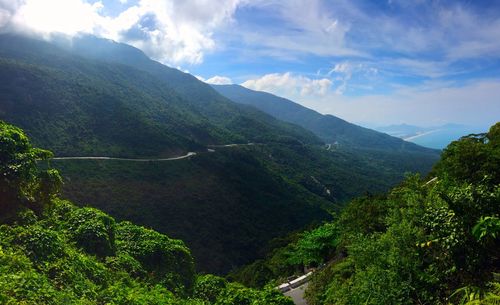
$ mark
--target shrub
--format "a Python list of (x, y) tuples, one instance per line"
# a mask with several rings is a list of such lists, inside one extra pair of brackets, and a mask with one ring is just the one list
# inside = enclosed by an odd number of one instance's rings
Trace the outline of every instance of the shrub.
[(82, 208), (73, 210), (69, 213), (67, 223), (67, 228), (70, 238), (80, 247), (90, 254), (96, 255), (99, 257), (104, 257), (114, 255), (115, 251), (115, 222), (113, 218), (99, 210), (92, 208)]
[(151, 279), (164, 285), (169, 289), (182, 294), (190, 292), (193, 286), (194, 280), (194, 262), (189, 250), (182, 241), (171, 239), (166, 236), (155, 231), (134, 225), (129, 222), (122, 222), (117, 225), (117, 251), (126, 253), (138, 260), (146, 271)]

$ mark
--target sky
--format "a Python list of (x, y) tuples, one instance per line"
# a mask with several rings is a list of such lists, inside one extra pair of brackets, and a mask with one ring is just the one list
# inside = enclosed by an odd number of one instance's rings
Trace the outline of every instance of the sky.
[(71, 0), (0, 0), (0, 32), (30, 33), (48, 39), (56, 32), (69, 35), (90, 34), (130, 44), (142, 50), (151, 58), (194, 75), (206, 82), (214, 84), (240, 84), (248, 88), (268, 92), (285, 97), (324, 114), (332, 114), (353, 122), (370, 127), (404, 123), (422, 126), (431, 126), (454, 123), (486, 127), (500, 120), (500, 1), (390, 0), (382, 1), (338, 0)]

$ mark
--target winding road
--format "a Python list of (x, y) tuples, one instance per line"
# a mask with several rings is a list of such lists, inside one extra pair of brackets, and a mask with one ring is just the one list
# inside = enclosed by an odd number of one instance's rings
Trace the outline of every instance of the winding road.
[(188, 158), (197, 154), (196, 152), (189, 152), (185, 155), (179, 156), (178, 157), (164, 158), (143, 158), (145, 159), (139, 158), (128, 158), (106, 157), (100, 156), (78, 157), (57, 157), (50, 159), (53, 160), (116, 160), (120, 161), (143, 162), (151, 162), (170, 161), (179, 160)]
[[(168, 158), (121, 158), (117, 157), (95, 156), (84, 156), (62, 157), (56, 157), (50, 159), (52, 160), (111, 160), (123, 161), (136, 162), (152, 162), (171, 161), (185, 159), (197, 155), (197, 152), (189, 152), (186, 154), (181, 156)], [(263, 145), (260, 143), (247, 143), (243, 144), (232, 144), (212, 145), (208, 145), (207, 152), (215, 152), (213, 148), (236, 147), (240, 146), (244, 146)]]
[(230, 144), (212, 145), (208, 145), (209, 148), (215, 148), (232, 147), (247, 146), (262, 145), (262, 143), (243, 143), (239, 144), (235, 143), (234, 144)]
[(300, 276), (292, 280), (289, 280), (275, 288), (282, 292), (286, 296), (291, 297), (295, 305), (307, 305), (304, 295), (305, 291), (308, 286), (308, 283), (312, 276), (314, 271), (309, 271), (308, 273)]
[(304, 298), (304, 292), (308, 285), (308, 283), (306, 283), (298, 287), (288, 291), (283, 294), (286, 296), (291, 297), (295, 305), (307, 305), (307, 303), (305, 299)]
[[(198, 154), (195, 152), (188, 152), (187, 154), (180, 156), (168, 158), (121, 158), (117, 157), (95, 156), (85, 156), (63, 157), (56, 157), (49, 159), (54, 161), (65, 160), (112, 160), (132, 162), (151, 162), (172, 161), (186, 159)], [(285, 292), (284, 291), (284, 295), (291, 297), (295, 305), (307, 305), (307, 304), (304, 298), (304, 292), (308, 285), (306, 281), (305, 283), (298, 287), (289, 290)], [(260, 143), (248, 143), (246, 144), (236, 144), (214, 145), (209, 145), (207, 151), (210, 152), (215, 152), (214, 148), (246, 146), (261, 145)], [(306, 277), (309, 277), (309, 273)]]

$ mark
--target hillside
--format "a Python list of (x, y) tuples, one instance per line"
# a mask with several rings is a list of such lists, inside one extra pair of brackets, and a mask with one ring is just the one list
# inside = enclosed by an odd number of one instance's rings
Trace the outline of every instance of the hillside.
[(265, 304), (287, 305), (294, 304), (278, 292), (270, 289), (261, 290), (249, 289), (243, 286), (212, 275), (197, 275), (194, 271), (194, 262), (189, 250), (182, 241), (173, 239), (152, 230), (126, 222), (117, 222), (110, 216), (96, 209), (87, 207), (79, 208), (57, 196), (62, 180), (55, 169), (38, 170), (36, 161), (51, 157), (51, 152), (33, 148), (29, 140), (21, 130), (0, 121), (0, 303), (33, 305), (44, 304), (114, 304), (131, 305), (170, 304), (174, 305), (227, 304)]
[(365, 192), (378, 193), (383, 192), (400, 181), (403, 175), (394, 168), (404, 169), (405, 173), (417, 171), (421, 165), (404, 159), (367, 156), (362, 158), (343, 151), (326, 152), (323, 148), (296, 146), (286, 146), (275, 144), (221, 148), (215, 148), (215, 152), (200, 153), (188, 159), (169, 162), (130, 162), (98, 160), (71, 160), (51, 161), (51, 165), (59, 169), (65, 178), (64, 195), (74, 201), (83, 204), (90, 203), (118, 218), (130, 220), (184, 240), (192, 250), (200, 270), (223, 273), (263, 256), (268, 241), (331, 217), (324, 210), (339, 210), (345, 201)]
[(170, 236), (184, 240), (192, 250), (199, 270), (209, 272), (225, 273), (236, 267), (249, 263), (260, 256), (262, 250), (270, 239), (288, 234), (316, 222), (330, 218), (323, 208), (332, 207), (332, 203), (318, 195), (314, 195), (299, 185), (270, 170), (248, 150), (229, 150), (197, 155), (189, 159), (170, 162), (155, 162), (137, 163), (114, 161), (77, 160), (71, 161), (52, 161), (51, 165), (60, 170), (65, 179), (64, 195), (76, 202), (92, 205), (109, 213), (119, 219), (128, 220), (160, 231)]
[[(330, 202), (262, 166), (250, 154), (202, 155), (210, 144), (258, 142), (279, 143), (321, 143), (315, 136), (299, 127), (284, 123), (254, 109), (239, 106), (217, 94), (212, 88), (189, 76), (195, 86), (200, 86), (218, 99), (206, 98), (207, 103), (194, 98), (186, 99), (169, 87), (169, 82), (128, 66), (85, 58), (48, 43), (19, 37), (3, 36), (0, 46), (0, 79), (0, 118), (23, 126), (36, 144), (50, 148), (58, 156), (169, 157), (184, 154), (188, 151), (197, 151), (201, 157), (167, 164), (143, 164), (73, 161), (54, 161), (53, 165), (63, 170), (66, 177), (64, 191), (66, 196), (81, 205), (91, 204), (103, 209), (122, 220), (133, 220), (176, 237), (184, 238), (192, 248), (201, 270), (222, 273), (256, 258), (269, 239), (329, 217), (322, 207), (331, 206)], [(233, 211), (234, 215), (228, 219), (224, 211)], [(283, 216), (273, 219), (267, 216), (279, 214)], [(223, 234), (228, 226), (233, 234)], [(205, 228), (204, 235), (198, 234), (201, 227)], [(253, 187), (249, 181), (257, 181)]]
[[(199, 270), (221, 274), (263, 256), (270, 240), (330, 218), (330, 211), (339, 209), (347, 200), (365, 192), (378, 193), (386, 190), (401, 180), (406, 171), (427, 173), (437, 158), (436, 154), (405, 154), (373, 150), (368, 153), (360, 149), (337, 148), (327, 150), (319, 137), (301, 127), (281, 121), (250, 106), (237, 104), (220, 95), (210, 86), (187, 74), (152, 61), (141, 52), (129, 46), (91, 37), (75, 38), (70, 46), (62, 40), (55, 44), (22, 37), (3, 35), (0, 39), (0, 118), (23, 128), (36, 145), (49, 148), (58, 156), (94, 156), (136, 158), (173, 157), (196, 151), (196, 156), (173, 162), (129, 162), (113, 160), (53, 160), (50, 164), (62, 171), (64, 178), (63, 194), (79, 205), (92, 204), (120, 220), (130, 220), (183, 240), (192, 250)], [(209, 145), (255, 142), (250, 146), (213, 147)]]
[(336, 143), (342, 147), (399, 152), (410, 153), (420, 153), (437, 154), (437, 151), (419, 146), (402, 140), (398, 138), (353, 124), (332, 115), (323, 115), (315, 111), (302, 106), (292, 101), (264, 92), (254, 91), (238, 85), (214, 85), (213, 88), (226, 97), (238, 103), (252, 106), (281, 120), (299, 125), (306, 129), (311, 131), (328, 144), (332, 144)]
[[(0, 118), (22, 126), (33, 138), (36, 143), (52, 150), (58, 155), (93, 155), (104, 154), (108, 156), (169, 156), (183, 151), (203, 149), (207, 144), (215, 144), (275, 141), (288, 137), (309, 143), (321, 143), (312, 134), (296, 126), (279, 121), (265, 114), (246, 107), (238, 106), (219, 95), (208, 86), (181, 72), (161, 65), (167, 72), (168, 79), (157, 77), (129, 66), (85, 58), (45, 42), (16, 36), (2, 35), (0, 39), (0, 65), (1, 93)], [(191, 96), (179, 95), (179, 87), (186, 88)], [(171, 79), (184, 78), (180, 80), (181, 86)]]
[(487, 133), (464, 137), (450, 144), (444, 151), (441, 159), (434, 168), (431, 174), (432, 179), (423, 179), (417, 175), (410, 176), (386, 194), (375, 196), (364, 196), (351, 201), (333, 222), (326, 223), (314, 229), (293, 235), (270, 253), (266, 259), (257, 261), (231, 275), (239, 281), (260, 288), (270, 280), (279, 278), (283, 281), (289, 275), (302, 273), (304, 267), (317, 268), (306, 290), (307, 303), (312, 305), (335, 304), (475, 304), (486, 305), (497, 304), (500, 297), (500, 217), (500, 123), (496, 123)]

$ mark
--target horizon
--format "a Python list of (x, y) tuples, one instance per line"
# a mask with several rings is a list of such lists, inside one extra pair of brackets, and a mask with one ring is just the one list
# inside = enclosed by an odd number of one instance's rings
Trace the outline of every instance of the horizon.
[(452, 123), (483, 128), (494, 124), (500, 116), (500, 33), (500, 5), (491, 1), (421, 1), (410, 3), (395, 0), (376, 4), (366, 1), (261, 1), (231, 0), (221, 1), (214, 5), (210, 1), (192, 0), (179, 3), (169, 0), (112, 0), (96, 1), (74, 0), (20, 0), (12, 1), (0, 0), (0, 28), (3, 33), (30, 33), (49, 40), (54, 33), (70, 35), (89, 34), (129, 44), (142, 50), (150, 57), (163, 63), (189, 73), (210, 84), (240, 84), (250, 89), (267, 92), (284, 97), (323, 114), (331, 114), (346, 120), (369, 127), (405, 124), (427, 127)]

